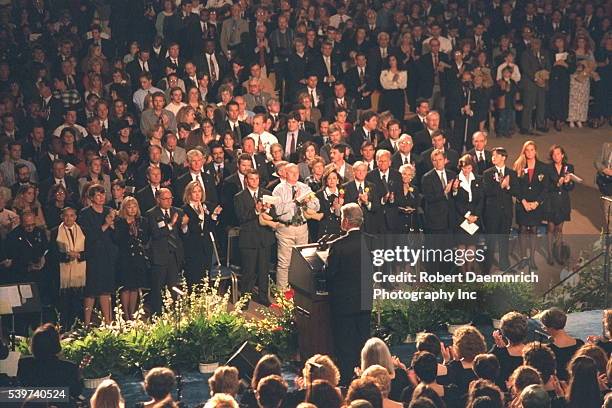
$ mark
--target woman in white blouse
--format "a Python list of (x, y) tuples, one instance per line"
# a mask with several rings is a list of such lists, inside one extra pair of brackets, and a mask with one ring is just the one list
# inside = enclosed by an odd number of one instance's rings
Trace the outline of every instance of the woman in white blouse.
[(379, 112), (390, 111), (396, 119), (403, 121), (405, 109), (405, 90), (407, 86), (407, 71), (399, 69), (397, 57), (394, 55), (389, 55), (387, 60), (388, 68), (383, 70), (380, 75), (380, 82), (383, 89), (379, 105)]

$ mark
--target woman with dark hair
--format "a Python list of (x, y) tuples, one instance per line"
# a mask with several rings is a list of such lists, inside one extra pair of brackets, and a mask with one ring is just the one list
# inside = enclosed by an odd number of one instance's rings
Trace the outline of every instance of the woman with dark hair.
[(314, 142), (310, 141), (305, 141), (302, 145), (300, 149), (300, 155), (298, 165), (300, 176), (300, 180), (305, 180), (311, 174), (310, 163), (318, 154), (318, 150), (317, 146)]
[(525, 342), (528, 332), (528, 320), (526, 316), (517, 312), (509, 312), (502, 317), (500, 329), (493, 332), (494, 346), (489, 352), (497, 357), (500, 365), (500, 374), (498, 378), (497, 384), (501, 389), (506, 389), (506, 381), (514, 370), (523, 363), (523, 350), (525, 347)]
[(263, 378), (274, 375), (281, 376), (281, 362), (277, 356), (270, 354), (261, 357), (255, 367), (250, 387), (243, 393), (240, 403), (249, 408), (259, 408), (255, 394), (255, 390), (257, 390), (259, 383)]
[(401, 121), (404, 119), (405, 105), (405, 90), (407, 86), (407, 72), (399, 67), (397, 56), (390, 54), (387, 59), (387, 68), (381, 71), (379, 80), (383, 90), (381, 95), (378, 112), (390, 111), (396, 119)]
[(567, 319), (567, 315), (561, 309), (553, 307), (544, 311), (540, 316), (540, 320), (545, 330), (551, 337), (553, 341), (548, 345), (554, 354), (557, 365), (556, 374), (559, 380), (566, 381), (568, 378), (567, 365), (576, 352), (584, 343), (581, 339), (572, 337), (565, 331), (565, 327)]
[(207, 149), (210, 144), (217, 139), (217, 136), (214, 129), (213, 121), (207, 118), (204, 118), (201, 123), (201, 128), (191, 131), (189, 137), (185, 140), (185, 144), (184, 148), (188, 151), (195, 148), (200, 147)]
[(568, 388), (565, 396), (567, 408), (600, 408), (602, 404), (602, 394), (599, 386), (598, 377), (598, 373), (595, 361), (591, 358), (586, 356), (576, 356), (568, 363), (569, 379)]
[(164, 367), (157, 367), (150, 370), (144, 378), (144, 385), (145, 391), (151, 398), (151, 400), (147, 402), (140, 402), (135, 405), (136, 408), (141, 408), (174, 407), (176, 406), (172, 398), (172, 393), (175, 389), (176, 385), (176, 377), (174, 373), (171, 369)]
[(78, 365), (72, 362), (58, 358), (61, 351), (59, 330), (51, 323), (46, 323), (37, 328), (32, 335), (30, 342), (30, 348), (32, 356), (21, 357), (18, 362), (17, 378), (20, 386), (25, 387), (68, 387), (71, 399), (80, 396), (83, 387)]
[(575, 55), (567, 48), (566, 37), (563, 33), (554, 36), (551, 42), (551, 59), (552, 57), (549, 85), (548, 103), (549, 118), (554, 122), (554, 126), (557, 131), (561, 131), (562, 124), (568, 117), (569, 99), (570, 75), (575, 69)]
[(67, 206), (73, 206), (74, 204), (67, 201), (67, 189), (61, 184), (55, 184), (50, 187), (48, 194), (47, 203), (44, 212), (46, 215), (46, 224), (48, 229), (52, 230), (61, 224), (61, 218), (62, 210)]
[[(476, 408), (482, 406), (496, 408), (504, 408), (504, 395), (498, 386), (487, 380), (480, 379), (471, 382), (469, 388), (468, 401), (466, 407), (471, 408)], [(481, 399), (487, 400), (485, 404), (481, 402), (482, 405), (478, 405), (477, 401)]]
[(457, 386), (459, 394), (463, 396), (467, 394), (469, 385), (473, 380), (477, 379), (474, 369), (474, 360), (477, 355), (486, 353), (486, 343), (484, 337), (477, 328), (470, 326), (462, 326), (453, 333), (453, 347), (448, 349), (443, 349), (444, 361), (447, 361), (448, 378), (450, 383)]
[(553, 251), (556, 247), (558, 251), (557, 263), (562, 264), (566, 260), (562, 259), (561, 246), (563, 242), (563, 230), (564, 222), (570, 221), (571, 208), (571, 204), (569, 192), (573, 190), (575, 185), (571, 177), (574, 172), (574, 166), (568, 163), (567, 156), (563, 147), (556, 144), (549, 149), (549, 176), (550, 180), (548, 212), (547, 217), (547, 228), (548, 256), (547, 261), (549, 265), (553, 265)]
[(549, 198), (548, 191), (550, 183), (548, 167), (538, 159), (536, 143), (530, 140), (525, 142), (518, 157), (514, 163), (513, 168), (518, 177), (516, 200), (516, 221), (520, 228), (519, 241), (522, 258), (527, 257), (527, 249), (529, 249), (529, 266), (533, 269), (537, 269), (535, 262), (535, 254), (537, 243), (537, 229), (542, 223), (546, 215), (544, 205)]
[(325, 171), (322, 179), (324, 187), (315, 193), (320, 203), (320, 209), (314, 218), (318, 221), (316, 239), (317, 240), (326, 235), (332, 234), (337, 235), (341, 235), (340, 224), (340, 209), (344, 203), (344, 193), (339, 184), (341, 177), (335, 169), (330, 168)]
[(113, 240), (113, 233), (115, 226), (115, 220), (116, 212), (109, 207), (104, 205), (106, 201), (104, 187), (98, 184), (94, 184), (87, 189), (87, 196), (90, 201), (90, 205), (82, 210), (79, 215), (79, 222), (86, 237), (85, 254), (87, 262), (85, 296), (84, 305), (84, 322), (86, 326), (90, 324), (94, 305), (96, 297), (99, 301), (102, 314), (106, 323), (110, 323), (112, 319), (111, 295), (115, 290), (115, 261), (118, 250)]
[(318, 407), (333, 408), (340, 408), (342, 405), (342, 396), (337, 388), (325, 380), (315, 380), (307, 390), (305, 401), (313, 404)]

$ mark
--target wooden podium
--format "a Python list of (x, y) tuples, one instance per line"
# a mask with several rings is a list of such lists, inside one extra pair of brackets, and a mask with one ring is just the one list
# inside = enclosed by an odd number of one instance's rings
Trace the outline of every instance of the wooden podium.
[(329, 296), (326, 291), (325, 281), (323, 277), (324, 257), (317, 253), (317, 243), (298, 246), (293, 247), (289, 271), (289, 283), (295, 292), (294, 298), (296, 317), (296, 324), (299, 336), (299, 351), (301, 359), (305, 360), (315, 354), (332, 354), (333, 348), (331, 329), (331, 319), (329, 303)]

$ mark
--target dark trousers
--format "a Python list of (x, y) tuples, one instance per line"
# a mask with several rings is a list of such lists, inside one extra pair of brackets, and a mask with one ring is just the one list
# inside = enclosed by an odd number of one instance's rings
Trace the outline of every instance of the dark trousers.
[(240, 248), (241, 259), (243, 260), (242, 265), (241, 293), (252, 293), (256, 282), (259, 290), (258, 298), (252, 300), (269, 302), (267, 295), (268, 291), (268, 281), (269, 267), (272, 251), (272, 246), (254, 248)]
[(524, 130), (532, 129), (532, 112), (535, 108), (536, 128), (544, 128), (546, 124), (546, 90), (535, 85), (530, 86), (528, 85), (523, 94), (524, 108), (522, 112), (521, 127)]
[(501, 268), (509, 266), (509, 236), (511, 228), (512, 219), (511, 215), (508, 217), (501, 213), (493, 215), (485, 216), (484, 221), (486, 231), (487, 243), (487, 266), (490, 266), (496, 249), (499, 249), (499, 254), (498, 261)]
[(337, 363), (341, 376), (340, 384), (345, 385), (349, 385), (354, 376), (354, 368), (360, 366), (360, 354), (363, 346), (370, 336), (370, 327), (371, 317), (368, 311), (350, 315), (332, 314), (332, 328), (334, 349), (334, 353), (337, 359)]
[(162, 305), (162, 291), (167, 287), (178, 286), (180, 274), (179, 260), (174, 252), (170, 252), (170, 255), (164, 264), (153, 264), (151, 270), (151, 284), (150, 301), (151, 313), (160, 313)]

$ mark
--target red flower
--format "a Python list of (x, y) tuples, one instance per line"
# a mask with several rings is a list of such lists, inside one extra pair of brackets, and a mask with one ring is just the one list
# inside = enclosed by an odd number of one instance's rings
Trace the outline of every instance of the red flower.
[(283, 330), (283, 327), (279, 326), (278, 326), (273, 329), (271, 330), (274, 332), (278, 332)]
[(294, 295), (295, 293), (293, 289), (289, 289), (284, 292), (285, 301), (286, 300), (288, 301), (294, 298)]
[(270, 307), (272, 309), (276, 309), (281, 310), (281, 306), (279, 304), (275, 303), (271, 304)]

